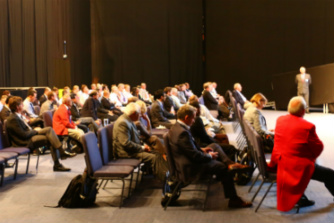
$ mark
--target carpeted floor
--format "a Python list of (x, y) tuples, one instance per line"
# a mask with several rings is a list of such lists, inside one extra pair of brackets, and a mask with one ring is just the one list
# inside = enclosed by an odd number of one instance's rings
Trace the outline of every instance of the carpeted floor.
[[(7, 169), (4, 185), (0, 189), (0, 222), (72, 222), (115, 222), (119, 223), (126, 222), (146, 223), (207, 222), (236, 222), (240, 223), (245, 222), (331, 222), (334, 217), (334, 205), (333, 198), (323, 185), (317, 182), (311, 181), (306, 192), (308, 197), (316, 201), (314, 206), (301, 209), (299, 214), (295, 214), (295, 209), (288, 213), (282, 213), (276, 210), (276, 195), (274, 187), (257, 213), (254, 213), (255, 207), (239, 210), (229, 210), (220, 185), (215, 183), (210, 192), (207, 211), (201, 212), (204, 193), (196, 192), (182, 192), (178, 206), (170, 207), (165, 212), (160, 205), (162, 183), (153, 178), (145, 176), (133, 196), (126, 200), (121, 210), (117, 207), (119, 200), (118, 196), (121, 190), (109, 188), (121, 185), (117, 182), (108, 184), (105, 190), (100, 189), (95, 206), (91, 208), (81, 209), (49, 208), (44, 206), (55, 206), (73, 177), (83, 172), (85, 166), (83, 153), (73, 158), (63, 161), (64, 165), (73, 168), (70, 173), (57, 173), (52, 171), (52, 163), (50, 155), (41, 156), (39, 169), (37, 174), (34, 168), (36, 157), (32, 157), (29, 174), (25, 176), (24, 172), (26, 161), (20, 159), (18, 180), (12, 181), (13, 169)], [(306, 119), (316, 124), (318, 134), (325, 144), (325, 148), (318, 160), (319, 164), (334, 168), (334, 139), (333, 135), (334, 125), (334, 115), (317, 113), (306, 114)], [(269, 128), (274, 128), (277, 117), (286, 113), (281, 111), (263, 111)], [(248, 194), (249, 185), (245, 186), (237, 186), (238, 193), (246, 199), (250, 200), (255, 190)], [(254, 200), (254, 207), (258, 204), (260, 197)]]

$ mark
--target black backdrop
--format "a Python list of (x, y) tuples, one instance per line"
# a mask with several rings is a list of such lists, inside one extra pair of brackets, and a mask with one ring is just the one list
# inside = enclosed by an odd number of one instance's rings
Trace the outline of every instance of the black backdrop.
[(103, 1), (99, 0), (91, 0), (92, 36), (92, 54), (93, 80), (98, 80), (107, 84), (123, 82), (135, 85), (146, 82), (150, 91), (188, 81), (196, 91), (200, 91), (198, 83), (203, 83), (202, 56), (202, 0), (140, 0), (128, 0), (124, 1), (116, 0)]
[[(222, 93), (236, 82), (241, 82), (244, 87), (244, 93), (248, 97), (261, 90), (270, 100), (274, 100), (271, 85), (273, 75), (290, 71), (297, 71), (301, 65), (308, 67), (331, 63), (334, 61), (334, 1), (329, 0), (163, 0), (0, 0), (0, 86), (29, 86), (44, 85), (61, 87), (74, 84), (89, 83), (95, 80), (109, 84), (121, 82), (126, 82), (134, 85), (146, 81), (151, 92), (158, 88), (186, 81), (190, 82), (196, 93), (200, 93), (203, 81), (218, 81), (218, 90)], [(206, 40), (203, 48), (202, 41), (202, 14), (206, 15), (205, 20)], [(63, 61), (63, 39), (68, 41), (68, 59)], [(203, 67), (202, 55), (205, 51), (206, 63)]]

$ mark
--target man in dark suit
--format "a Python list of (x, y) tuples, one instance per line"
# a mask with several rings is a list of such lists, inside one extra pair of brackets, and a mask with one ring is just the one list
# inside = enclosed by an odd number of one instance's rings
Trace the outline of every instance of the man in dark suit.
[(143, 162), (146, 163), (154, 169), (155, 162), (156, 156), (150, 152), (151, 150), (149, 146), (141, 143), (140, 136), (134, 122), (138, 121), (141, 112), (139, 104), (134, 103), (129, 103), (126, 107), (123, 115), (118, 118), (114, 125), (113, 132), (113, 146), (115, 153), (118, 158), (135, 158), (139, 159)]
[(164, 90), (166, 96), (164, 101), (163, 105), (166, 110), (166, 111), (171, 112), (173, 107), (174, 112), (175, 111), (177, 111), (172, 98), (171, 97), (171, 92), (172, 88), (170, 87), (166, 87)]
[(51, 90), (49, 87), (46, 87), (44, 91), (44, 94), (42, 96), (41, 95), (39, 99), (40, 105), (41, 107), (43, 103), (47, 100), (48, 100), (48, 93), (52, 91)]
[(217, 99), (214, 98), (211, 93), (210, 93), (212, 89), (212, 85), (211, 82), (205, 82), (203, 86), (204, 89), (202, 93), (204, 101), (205, 106), (210, 110), (218, 110), (218, 103)]
[(301, 68), (300, 66), (300, 74), (297, 74), (296, 77), (295, 81), (297, 84), (297, 94), (298, 96), (302, 96), (306, 102), (307, 107), (306, 112), (307, 114), (309, 111), (309, 85), (312, 83), (310, 74), (307, 74), (306, 72), (306, 68), (302, 66)]
[(161, 125), (166, 126), (164, 127), (169, 128), (173, 125), (172, 124), (168, 119), (175, 119), (175, 115), (165, 110), (163, 106), (164, 98), (165, 98), (163, 90), (160, 89), (155, 92), (154, 97), (155, 101), (153, 103), (150, 111), (152, 123), (153, 127), (155, 128)]
[(24, 146), (33, 149), (40, 146), (48, 145), (50, 146), (51, 154), (54, 164), (53, 171), (70, 171), (70, 169), (65, 167), (59, 162), (56, 150), (60, 151), (61, 159), (74, 156), (77, 154), (67, 152), (62, 148), (62, 144), (59, 140), (53, 129), (50, 127), (46, 127), (42, 129), (36, 130), (31, 129), (28, 124), (24, 121), (22, 116), (23, 108), (22, 98), (18, 97), (12, 97), (9, 101), (9, 107), (13, 113), (7, 118), (7, 128), (8, 134), (13, 146), (16, 147)]
[(236, 103), (239, 103), (240, 104), (242, 108), (248, 108), (244, 106), (250, 103), (245, 96), (241, 93), (242, 91), (242, 87), (240, 83), (235, 83), (234, 85), (234, 89), (232, 94), (236, 101)]
[(8, 96), (5, 102), (5, 104), (2, 109), (0, 113), (0, 117), (3, 124), (5, 120), (10, 116), (11, 112), (8, 106), (9, 99), (13, 96)]
[(118, 108), (110, 101), (110, 92), (108, 90), (104, 90), (103, 93), (103, 97), (101, 99), (101, 105), (103, 109), (110, 110), (116, 115), (119, 116), (123, 114), (123, 112)]
[(196, 116), (196, 109), (189, 105), (184, 105), (179, 110), (177, 114), (178, 119), (176, 124), (171, 129), (169, 132), (169, 139), (172, 152), (176, 167), (180, 173), (180, 177), (183, 182), (188, 182), (193, 180), (199, 178), (201, 174), (215, 174), (218, 180), (220, 180), (224, 188), (225, 197), (230, 199), (228, 206), (231, 208), (240, 208), (252, 206), (252, 203), (243, 201), (237, 194), (234, 184), (232, 172), (228, 170), (240, 167), (242, 166), (233, 164), (226, 156), (222, 161), (217, 161), (218, 153), (213, 151), (216, 146), (210, 145), (207, 147), (202, 149), (195, 143), (189, 130), (190, 127), (193, 123)]

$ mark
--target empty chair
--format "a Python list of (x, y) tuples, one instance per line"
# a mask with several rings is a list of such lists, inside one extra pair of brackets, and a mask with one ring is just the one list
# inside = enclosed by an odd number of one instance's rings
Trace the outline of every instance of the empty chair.
[[(90, 132), (82, 136), (83, 148), (84, 148), (86, 165), (87, 165), (87, 170), (89, 175), (97, 179), (108, 180), (121, 180), (123, 184), (122, 185), (121, 199), (120, 200), (119, 207), (121, 207), (123, 202), (124, 193), (125, 185), (125, 178), (131, 176), (131, 182), (132, 180), (134, 168), (130, 166), (103, 165), (103, 161), (102, 160), (100, 151), (97, 144), (97, 139), (94, 133)], [(129, 190), (130, 194), (131, 183), (130, 182)]]

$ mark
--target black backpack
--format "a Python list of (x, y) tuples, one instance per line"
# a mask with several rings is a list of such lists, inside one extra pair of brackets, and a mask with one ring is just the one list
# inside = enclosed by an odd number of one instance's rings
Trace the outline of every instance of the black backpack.
[(78, 175), (72, 179), (65, 192), (59, 201), (57, 207), (74, 208), (88, 207), (93, 205), (95, 203), (97, 191), (97, 180), (90, 177), (84, 173), (84, 175)]

